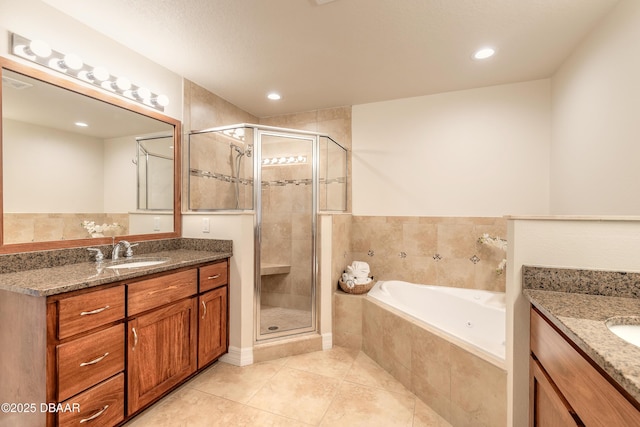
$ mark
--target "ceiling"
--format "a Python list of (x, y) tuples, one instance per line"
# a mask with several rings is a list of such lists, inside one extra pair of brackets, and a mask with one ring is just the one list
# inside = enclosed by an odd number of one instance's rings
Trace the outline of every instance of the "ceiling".
[[(334, 0), (135, 0), (102, 0), (44, 0), (45, 2), (258, 117), (264, 117), (331, 107), (359, 104), (550, 77), (579, 43), (619, 0)], [(472, 60), (475, 49), (488, 45), (495, 47), (497, 54), (487, 61)], [(273, 90), (283, 95), (281, 101), (270, 101), (265, 96)]]

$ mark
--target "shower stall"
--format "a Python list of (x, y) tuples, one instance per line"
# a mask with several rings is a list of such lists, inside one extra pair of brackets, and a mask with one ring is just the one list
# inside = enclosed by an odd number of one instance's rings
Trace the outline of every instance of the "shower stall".
[(189, 180), (188, 203), (189, 211), (252, 211), (254, 218), (254, 276), (255, 339), (259, 341), (315, 331), (317, 327), (316, 298), (318, 255), (317, 241), (318, 227), (317, 216), (320, 211), (345, 211), (347, 204), (347, 150), (328, 135), (305, 131), (248, 124), (241, 124), (192, 132), (189, 136)]

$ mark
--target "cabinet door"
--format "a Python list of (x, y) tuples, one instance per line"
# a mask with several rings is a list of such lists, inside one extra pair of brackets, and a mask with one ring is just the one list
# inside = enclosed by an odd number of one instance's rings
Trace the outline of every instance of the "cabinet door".
[(128, 322), (128, 414), (130, 415), (156, 399), (194, 372), (196, 368), (197, 299), (194, 297), (148, 313)]
[(573, 412), (569, 405), (551, 381), (535, 359), (530, 358), (530, 427), (558, 427), (579, 426), (584, 424), (576, 422), (577, 417)]
[(227, 351), (227, 303), (228, 287), (224, 286), (213, 290), (204, 294), (199, 297), (199, 316), (198, 349), (198, 368), (203, 367), (223, 354)]

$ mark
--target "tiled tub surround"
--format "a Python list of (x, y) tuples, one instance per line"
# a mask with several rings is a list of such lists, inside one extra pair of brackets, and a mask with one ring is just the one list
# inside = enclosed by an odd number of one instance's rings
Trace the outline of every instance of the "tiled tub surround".
[(39, 296), (48, 296), (155, 273), (226, 258), (232, 256), (232, 242), (227, 240), (187, 239), (166, 239), (161, 240), (140, 242), (139, 246), (134, 247), (134, 257), (152, 256), (170, 258), (166, 263), (147, 267), (122, 270), (104, 268), (108, 265), (111, 249), (111, 245), (99, 246), (105, 254), (105, 262), (95, 263), (86, 248), (79, 248), (0, 255), (0, 290)]
[(506, 238), (506, 222), (503, 218), (483, 217), (413, 217), (379, 216), (353, 216), (349, 225), (341, 224), (341, 229), (349, 233), (349, 252), (343, 255), (344, 262), (343, 269), (353, 261), (358, 260), (368, 262), (375, 278), (381, 280), (399, 280), (415, 283), (499, 291), (505, 292), (505, 275), (496, 273), (496, 268), (506, 255), (502, 250), (479, 243), (478, 239), (484, 234)]
[(640, 312), (640, 273), (553, 268), (525, 266), (523, 270), (524, 295), (561, 331), (573, 341), (576, 345), (633, 398), (640, 403), (640, 348), (624, 341), (609, 331), (604, 323), (608, 318), (622, 316), (632, 316), (637, 317)]
[[(424, 328), (412, 319), (370, 300), (364, 295), (350, 295), (336, 289), (333, 302), (333, 339), (335, 345), (362, 350), (453, 425), (475, 425), (498, 426), (506, 424), (506, 370), (476, 356)], [(361, 260), (369, 263), (373, 275), (379, 280), (400, 280), (416, 283), (500, 291), (505, 291), (505, 275), (496, 273), (496, 268), (506, 254), (501, 250), (479, 243), (478, 238), (485, 234), (505, 238), (506, 234), (506, 220), (499, 218), (451, 217), (393, 217), (334, 215), (333, 220), (333, 247), (332, 274), (337, 278), (345, 267), (355, 260)]]
[(423, 324), (385, 305), (366, 297), (360, 297), (362, 305), (362, 351), (377, 363), (441, 416), (455, 426), (477, 426), (496, 427), (506, 425), (506, 370), (487, 361), (449, 341), (445, 336), (430, 329)]

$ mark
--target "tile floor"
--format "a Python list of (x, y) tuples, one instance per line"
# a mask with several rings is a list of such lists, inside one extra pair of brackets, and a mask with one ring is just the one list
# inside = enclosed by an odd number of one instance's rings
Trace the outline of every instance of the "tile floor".
[(218, 362), (173, 392), (127, 424), (126, 427), (258, 426), (366, 426), (451, 427), (449, 424), (362, 352), (336, 347), (330, 350), (314, 352), (241, 367)]

